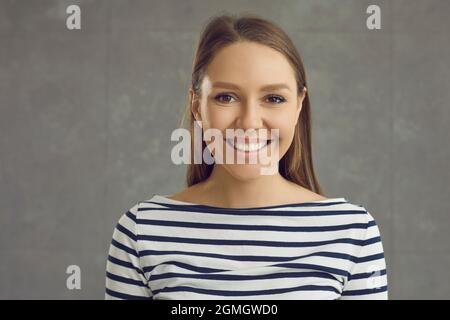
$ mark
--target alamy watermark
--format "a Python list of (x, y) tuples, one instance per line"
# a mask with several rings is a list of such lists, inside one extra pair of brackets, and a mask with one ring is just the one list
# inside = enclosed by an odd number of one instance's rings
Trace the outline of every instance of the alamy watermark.
[(70, 274), (69, 275), (66, 280), (66, 285), (67, 289), (72, 290), (80, 290), (81, 288), (81, 268), (77, 265), (69, 265), (66, 270), (66, 274)]
[(79, 6), (77, 5), (69, 5), (66, 9), (66, 13), (70, 15), (66, 18), (66, 26), (68, 30), (80, 30), (81, 28), (81, 10)]
[[(173, 131), (171, 135), (171, 141), (180, 141), (172, 148), (171, 155), (171, 159), (174, 164), (191, 164), (193, 158), (193, 164), (199, 164), (203, 163), (212, 164), (261, 164), (260, 171), (261, 175), (272, 175), (278, 172), (279, 148), (279, 129), (249, 129), (245, 130), (241, 129), (225, 129), (225, 137), (221, 130), (214, 128), (209, 128), (203, 131), (201, 121), (195, 121), (193, 142), (194, 155), (191, 154), (191, 135), (189, 130), (182, 128), (178, 128)], [(206, 142), (206, 148), (203, 149), (202, 140)]]

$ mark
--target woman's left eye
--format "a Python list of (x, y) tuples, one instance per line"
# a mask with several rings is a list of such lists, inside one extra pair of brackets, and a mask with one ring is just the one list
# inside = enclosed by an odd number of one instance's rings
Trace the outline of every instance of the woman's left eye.
[(286, 101), (282, 96), (275, 95), (271, 95), (266, 98), (270, 100), (269, 102), (273, 103), (278, 104), (282, 103)]

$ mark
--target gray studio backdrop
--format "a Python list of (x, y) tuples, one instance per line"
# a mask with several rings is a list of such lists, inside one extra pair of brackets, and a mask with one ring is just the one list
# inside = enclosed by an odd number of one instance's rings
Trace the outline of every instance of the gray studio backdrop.
[[(202, 26), (209, 17), (220, 12), (238, 13), (249, 12), (271, 19), (285, 28), (302, 53), (308, 78), (313, 117), (313, 154), (318, 177), (328, 197), (344, 197), (367, 208), (380, 226), (388, 268), (390, 299), (450, 298), (450, 172), (449, 168), (450, 78), (450, 1), (395, 0), (391, 1), (332, 0), (250, 1), (108, 1), (14, 1), (0, 0), (0, 224), (0, 298), (103, 299), (106, 255), (114, 227), (120, 215), (139, 201), (147, 199), (154, 193), (170, 194), (183, 189), (185, 168), (170, 163), (171, 133), (178, 126), (187, 91), (194, 48)], [(81, 30), (68, 30), (66, 26), (66, 7), (77, 3), (81, 9)], [(369, 30), (366, 26), (366, 9), (371, 3), (381, 7), (381, 30)], [(81, 289), (68, 290), (66, 269), (71, 264), (81, 268)]]

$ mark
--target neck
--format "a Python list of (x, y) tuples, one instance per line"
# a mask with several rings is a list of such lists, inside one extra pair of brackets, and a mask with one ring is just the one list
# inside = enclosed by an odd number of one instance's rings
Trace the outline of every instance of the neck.
[(285, 188), (290, 183), (278, 172), (272, 175), (261, 175), (256, 178), (247, 180), (240, 180), (233, 176), (221, 165), (215, 165), (212, 172), (205, 185), (205, 193), (209, 195), (209, 198), (215, 198), (215, 201), (220, 203), (224, 207), (246, 207), (263, 206), (272, 201), (276, 201), (281, 195), (277, 191)]

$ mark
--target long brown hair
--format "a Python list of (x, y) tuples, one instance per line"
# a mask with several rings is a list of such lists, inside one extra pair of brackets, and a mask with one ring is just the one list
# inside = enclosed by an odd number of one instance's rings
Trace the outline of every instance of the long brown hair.
[[(225, 14), (218, 16), (212, 17), (206, 24), (201, 34), (197, 48), (193, 59), (192, 76), (190, 87), (196, 95), (200, 95), (201, 84), (207, 67), (217, 52), (224, 47), (238, 41), (250, 41), (265, 45), (278, 51), (286, 57), (294, 69), (297, 82), (298, 92), (302, 92), (307, 85), (303, 63), (301, 58), (295, 46), (287, 34), (279, 27), (272, 22), (255, 15), (247, 14), (240, 16)], [(296, 126), (292, 143), (283, 157), (279, 160), (279, 173), (288, 180), (319, 194), (323, 195), (322, 190), (314, 173), (311, 148), (311, 115), (309, 95), (309, 89), (302, 103), (302, 109)], [(186, 108), (181, 122), (183, 125), (187, 115), (191, 137), (191, 161), (187, 168), (186, 181), (188, 187), (203, 181), (209, 177), (215, 164), (208, 164), (203, 161), (200, 165), (193, 162), (194, 134), (195, 119), (190, 107), (192, 102), (192, 96), (188, 95)], [(202, 150), (206, 149), (206, 143), (202, 140)]]

